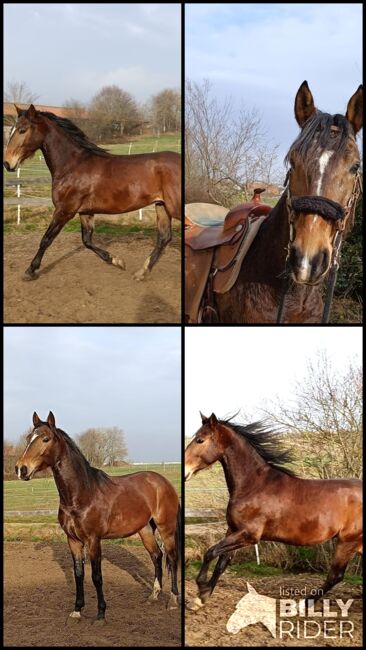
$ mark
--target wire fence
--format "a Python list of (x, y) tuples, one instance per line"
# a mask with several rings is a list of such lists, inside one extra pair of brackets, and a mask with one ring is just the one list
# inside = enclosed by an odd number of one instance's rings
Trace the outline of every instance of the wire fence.
[[(51, 195), (51, 176), (42, 153), (38, 151), (34, 157), (25, 161), (18, 169), (14, 179), (14, 173), (4, 170), (4, 207), (13, 215), (14, 211), (17, 225), (21, 224), (22, 212), (43, 207), (49, 208), (53, 205)], [(142, 153), (153, 153), (166, 150), (181, 152), (181, 137), (172, 135), (159, 138), (147, 138), (122, 144), (114, 144), (105, 146), (112, 154), (121, 155), (132, 155)], [(138, 213), (139, 222), (143, 220), (145, 211), (141, 208)]]

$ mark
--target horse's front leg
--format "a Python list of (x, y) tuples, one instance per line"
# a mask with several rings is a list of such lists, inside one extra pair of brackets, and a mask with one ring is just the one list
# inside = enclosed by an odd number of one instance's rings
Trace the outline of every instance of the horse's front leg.
[(76, 594), (75, 607), (73, 612), (71, 612), (70, 617), (77, 620), (81, 620), (81, 609), (85, 606), (84, 595), (84, 544), (81, 542), (68, 537), (68, 543), (73, 558), (74, 568), (74, 573), (76, 588)]
[(74, 217), (76, 211), (66, 211), (57, 207), (52, 218), (52, 220), (41, 240), (38, 251), (25, 273), (26, 279), (35, 279), (37, 276), (35, 271), (39, 269), (44, 253), (67, 222)]
[[(204, 556), (203, 562), (199, 573), (196, 580), (199, 594), (195, 599), (187, 604), (188, 609), (195, 611), (202, 607), (209, 598), (219, 577), (227, 567), (234, 551), (245, 546), (255, 544), (258, 540), (257, 536), (247, 531), (237, 531), (235, 532), (229, 532), (225, 538), (208, 549)], [(212, 576), (211, 580), (208, 580), (208, 571), (211, 561), (219, 556), (219, 560)]]
[(97, 620), (105, 621), (105, 616), (106, 604), (104, 598), (102, 585), (103, 585), (102, 577), (101, 562), (102, 558), (101, 551), (101, 543), (99, 538), (94, 538), (88, 542), (90, 559), (92, 570), (92, 578), (97, 594), (98, 605)]
[(85, 247), (91, 250), (107, 263), (112, 264), (124, 270), (126, 267), (124, 260), (112, 256), (109, 252), (94, 245), (92, 239), (93, 234), (94, 230), (94, 215), (80, 215), (81, 226), (82, 232), (82, 240)]

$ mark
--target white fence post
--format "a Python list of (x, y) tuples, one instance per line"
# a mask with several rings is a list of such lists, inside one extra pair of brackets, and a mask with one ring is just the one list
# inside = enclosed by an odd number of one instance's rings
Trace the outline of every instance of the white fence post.
[(139, 220), (142, 221), (143, 213), (143, 211), (140, 207), (139, 212)]
[(132, 141), (129, 145), (129, 148), (128, 155), (130, 155), (132, 146)]
[[(17, 198), (20, 198), (20, 167), (18, 167), (17, 172), (17, 178), (19, 181), (19, 183), (17, 185)], [(17, 209), (17, 225), (21, 224), (20, 223), (20, 204), (18, 204)]]

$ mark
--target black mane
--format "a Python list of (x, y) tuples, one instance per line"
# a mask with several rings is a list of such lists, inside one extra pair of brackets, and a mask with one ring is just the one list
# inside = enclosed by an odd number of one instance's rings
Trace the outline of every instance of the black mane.
[[(305, 123), (299, 135), (291, 146), (285, 158), (285, 163), (289, 163), (292, 152), (298, 152), (305, 164), (310, 164), (315, 163), (318, 159), (317, 151), (319, 147), (323, 150), (326, 149), (334, 151), (335, 155), (331, 158), (331, 163), (338, 159), (342, 154), (343, 156), (346, 151), (350, 136), (354, 138), (353, 130), (349, 121), (343, 116), (339, 114), (332, 115), (316, 110), (310, 118)], [(331, 130), (332, 125), (336, 127), (340, 130), (335, 133)]]
[(294, 472), (285, 465), (294, 461), (294, 456), (289, 450), (282, 447), (282, 443), (278, 439), (279, 432), (275, 430), (269, 429), (263, 421), (254, 422), (245, 426), (237, 423), (233, 423), (230, 418), (223, 420), (218, 420), (219, 424), (227, 426), (231, 429), (238, 435), (245, 439), (262, 458), (272, 467), (285, 473), (291, 476), (297, 476)]
[(67, 132), (77, 144), (89, 152), (100, 156), (109, 157), (111, 154), (107, 151), (103, 149), (92, 143), (83, 131), (67, 118), (62, 118), (50, 112), (38, 111), (39, 114), (45, 116), (53, 121)]

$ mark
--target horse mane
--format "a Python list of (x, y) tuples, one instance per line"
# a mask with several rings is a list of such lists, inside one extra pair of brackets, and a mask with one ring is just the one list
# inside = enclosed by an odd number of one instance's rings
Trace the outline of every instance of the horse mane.
[(54, 122), (70, 135), (73, 140), (80, 146), (87, 151), (96, 155), (107, 157), (111, 155), (108, 151), (99, 147), (90, 141), (86, 134), (70, 120), (66, 118), (62, 118), (50, 112), (42, 111), (38, 111), (39, 114), (48, 118)]
[(111, 479), (106, 473), (101, 470), (97, 468), (92, 467), (89, 462), (85, 457), (75, 442), (67, 433), (57, 427), (55, 430), (57, 436), (62, 438), (66, 443), (71, 454), (79, 463), (81, 462), (86, 473), (89, 479), (100, 484), (104, 484), (109, 483)]
[(231, 429), (238, 435), (245, 439), (248, 444), (273, 468), (296, 478), (297, 474), (285, 465), (295, 460), (292, 452), (282, 446), (282, 442), (278, 440), (279, 431), (269, 428), (264, 421), (259, 421), (245, 425), (232, 422), (234, 415), (225, 420), (218, 420), (219, 424), (227, 426)]
[[(305, 123), (300, 133), (291, 146), (284, 160), (285, 164), (289, 164), (292, 152), (298, 152), (306, 164), (315, 164), (318, 158), (315, 154), (318, 148), (332, 150), (336, 155), (332, 156), (331, 163), (338, 159), (342, 155), (346, 152), (350, 136), (354, 139), (354, 135), (352, 127), (346, 117), (339, 114), (332, 115), (316, 110), (308, 119)], [(332, 125), (338, 128), (337, 132), (331, 130)]]

